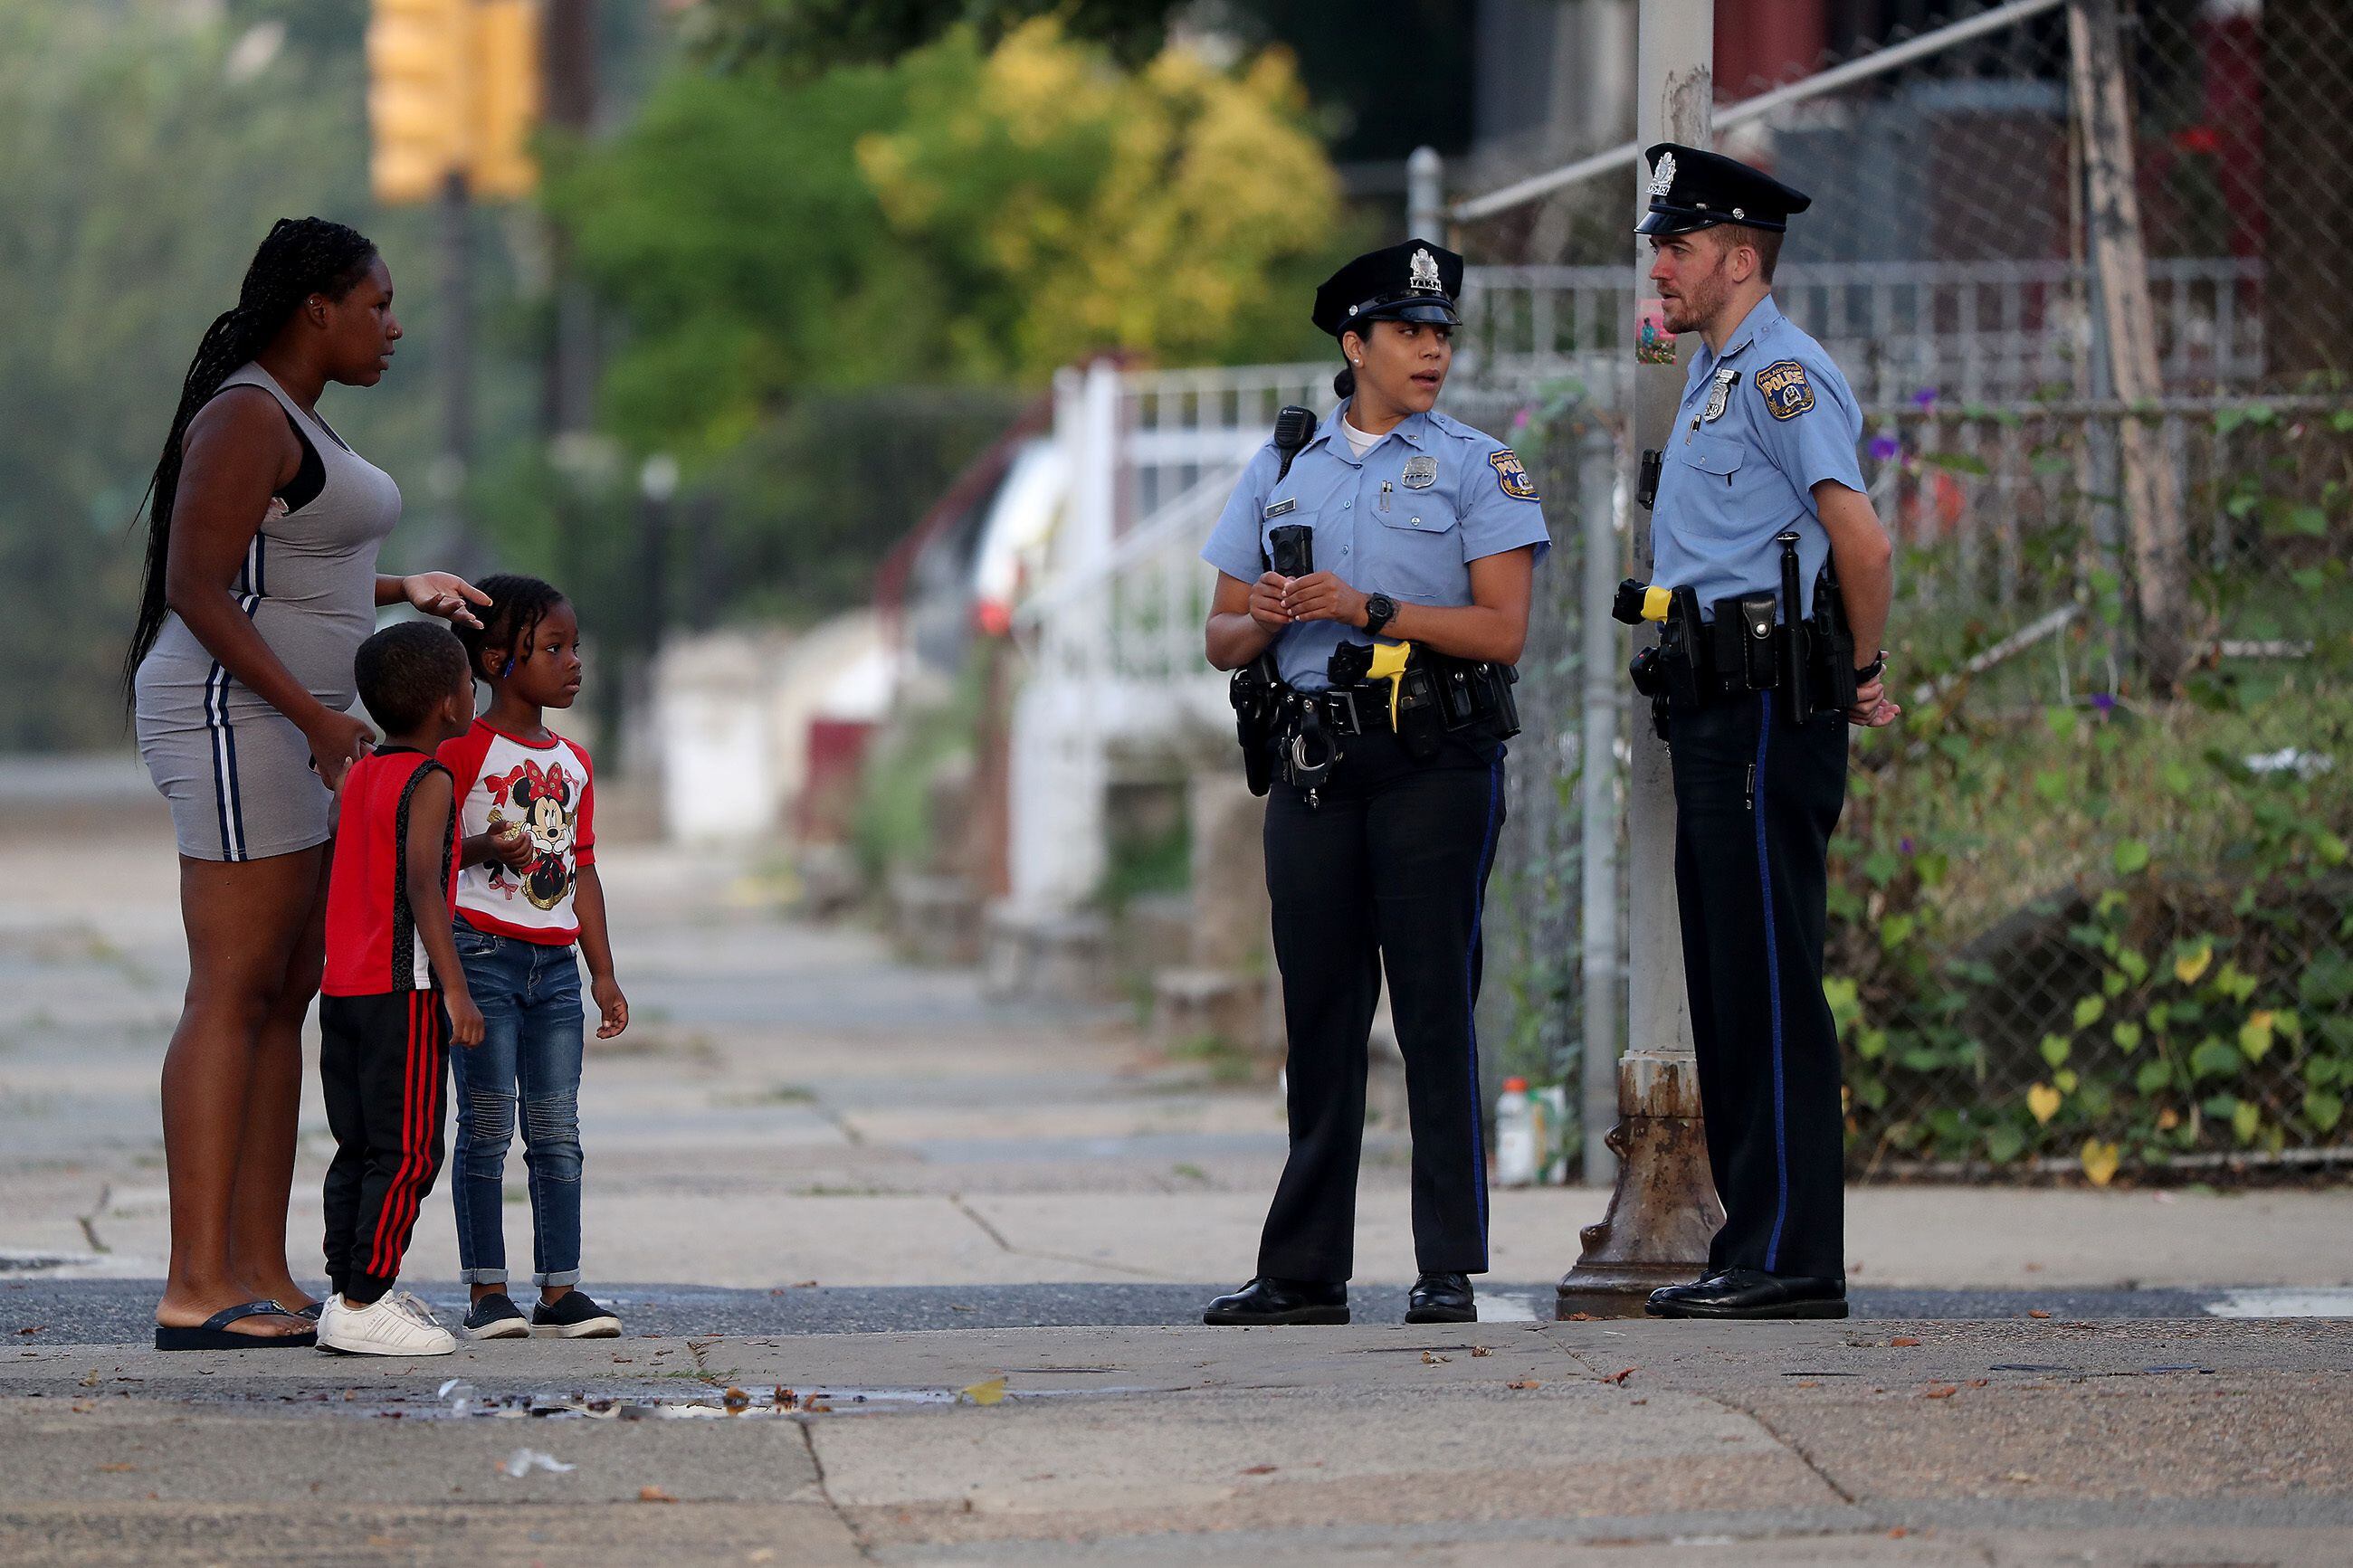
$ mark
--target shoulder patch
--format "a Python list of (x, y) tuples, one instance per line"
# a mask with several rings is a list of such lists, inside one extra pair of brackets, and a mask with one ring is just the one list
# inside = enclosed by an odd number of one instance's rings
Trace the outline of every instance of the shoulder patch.
[(1506, 495), (1517, 500), (1535, 500), (1538, 499), (1533, 481), (1523, 465), (1511, 449), (1504, 447), (1488, 454), (1487, 460), (1497, 473), (1501, 490)]
[(1786, 420), (1808, 412), (1815, 406), (1815, 397), (1802, 364), (1795, 359), (1784, 359), (1765, 366), (1756, 374), (1755, 384), (1775, 419)]

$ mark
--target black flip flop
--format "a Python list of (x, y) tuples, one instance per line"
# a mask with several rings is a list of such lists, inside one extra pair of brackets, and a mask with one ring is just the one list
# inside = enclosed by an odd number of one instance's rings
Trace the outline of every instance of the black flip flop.
[(295, 1316), (270, 1300), (252, 1300), (218, 1311), (198, 1327), (156, 1326), (155, 1349), (162, 1351), (217, 1350), (315, 1346), (315, 1331), (271, 1336), (244, 1334), (231, 1331), (227, 1325), (254, 1316)]
[(278, 1305), (278, 1310), (288, 1316), (303, 1319), (315, 1323), (319, 1321), (324, 1305), (323, 1301), (313, 1301), (303, 1307), (295, 1309), (287, 1309)]

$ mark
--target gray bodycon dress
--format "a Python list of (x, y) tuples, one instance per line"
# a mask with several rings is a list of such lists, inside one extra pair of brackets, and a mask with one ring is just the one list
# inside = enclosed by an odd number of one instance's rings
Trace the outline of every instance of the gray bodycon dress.
[[(195, 859), (245, 861), (307, 849), (332, 837), (332, 796), (311, 767), (309, 742), (294, 723), (230, 675), (174, 613), (135, 675), (136, 729), (142, 757), (172, 810), (180, 853)], [(223, 384), (260, 386), (279, 401), (306, 452), (301, 474), (257, 531), (230, 589), (276, 657), (310, 693), (332, 711), (347, 710), (354, 700), (353, 655), (375, 626), (375, 577), (379, 545), (398, 521), (401, 501), (395, 480), (349, 449), (322, 420), (301, 410), (264, 370), (248, 363)]]

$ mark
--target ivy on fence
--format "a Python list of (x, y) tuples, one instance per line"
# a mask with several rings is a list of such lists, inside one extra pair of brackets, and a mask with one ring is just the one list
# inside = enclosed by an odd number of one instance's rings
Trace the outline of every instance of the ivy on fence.
[[(1833, 845), (1828, 994), (1847, 1053), (1852, 1163), (1861, 1174), (1917, 1165), (1991, 1171), (2071, 1168), (2103, 1184), (2122, 1171), (2296, 1157), (2346, 1145), (2353, 1074), (2352, 771), (2343, 766), (2353, 720), (2353, 645), (2341, 603), (2346, 588), (2348, 415), (2291, 423), (2257, 405), (2216, 416), (2215, 436), (2263, 439), (2254, 457), (2193, 495), (2217, 529), (2195, 581), (2210, 650), (2181, 702), (2148, 703), (2111, 689), (2021, 704), (2016, 681), (1934, 683), (1898, 732), (1859, 739), (1848, 818)], [(2085, 613), (2060, 632), (2057, 668), (2096, 679), (2114, 646), (2123, 597), (2084, 549), (2045, 557), (2078, 563), (2074, 595)], [(1946, 626), (1966, 654), (1986, 634)], [(2096, 499), (2063, 497), (2077, 526)], [(1967, 663), (1947, 647), (1946, 674)]]

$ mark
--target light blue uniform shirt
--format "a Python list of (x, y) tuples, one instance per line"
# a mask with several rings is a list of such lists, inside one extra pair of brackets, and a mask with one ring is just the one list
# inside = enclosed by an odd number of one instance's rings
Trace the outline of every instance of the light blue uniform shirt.
[[(1408, 416), (1357, 459), (1339, 426), (1347, 404), (1330, 413), (1278, 484), (1281, 455), (1271, 441), (1253, 457), (1202, 551), (1202, 558), (1225, 574), (1253, 584), (1268, 568), (1268, 536), (1273, 528), (1303, 522), (1313, 527), (1313, 564), (1366, 594), (1382, 593), (1398, 602), (1444, 607), (1472, 605), (1470, 562), (1530, 545), (1539, 562), (1549, 550), (1549, 535), (1533, 484), (1513, 452), (1493, 437), (1435, 412)], [(1363, 630), (1330, 620), (1284, 626), (1273, 643), (1280, 676), (1300, 690), (1324, 689), (1330, 656), (1342, 641), (1367, 642)]]
[[(1860, 411), (1846, 380), (1818, 342), (1785, 317), (1768, 294), (1743, 320), (1720, 356), (1704, 346), (1690, 368), (1685, 393), (1667, 443), (1652, 516), (1653, 582), (1662, 587), (1692, 586), (1708, 620), (1719, 599), (1780, 589), (1780, 532), (1798, 531), (1801, 590), (1809, 614), (1815, 581), (1829, 555), (1829, 541), (1810, 491), (1824, 479), (1863, 491), (1856, 450), (1862, 428)], [(1720, 371), (1736, 374), (1718, 408), (1714, 397)]]

